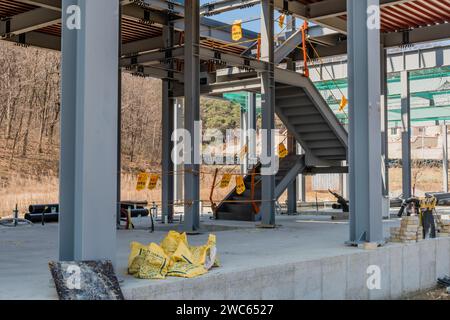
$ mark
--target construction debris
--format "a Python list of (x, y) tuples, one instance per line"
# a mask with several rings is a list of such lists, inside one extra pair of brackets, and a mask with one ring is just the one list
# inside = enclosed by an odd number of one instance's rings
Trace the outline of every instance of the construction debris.
[(130, 246), (131, 250), (128, 260), (128, 273), (140, 279), (164, 279), (168, 276), (191, 278), (204, 274), (213, 267), (219, 267), (219, 263), (216, 252), (216, 236), (210, 233), (207, 243), (202, 246), (189, 246), (186, 233), (181, 234), (175, 231), (170, 231), (160, 244), (152, 243), (145, 245), (136, 242), (132, 242)]
[(395, 227), (390, 229), (391, 236), (390, 240), (393, 242), (414, 243), (423, 240), (423, 227), (420, 225), (418, 216), (407, 216), (402, 218), (400, 227)]

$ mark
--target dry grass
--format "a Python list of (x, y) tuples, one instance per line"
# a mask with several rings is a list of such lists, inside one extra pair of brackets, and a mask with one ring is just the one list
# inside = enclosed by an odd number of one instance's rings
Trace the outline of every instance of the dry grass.
[[(0, 217), (10, 216), (17, 203), (19, 210), (22, 215), (27, 212), (29, 204), (41, 204), (58, 203), (58, 178), (46, 176), (40, 177), (31, 177), (33, 176), (24, 177), (20, 175), (10, 175), (8, 181), (8, 185), (0, 189)], [(155, 202), (160, 205), (161, 200), (161, 182), (159, 181), (157, 188), (153, 190), (136, 191), (136, 175), (132, 174), (123, 174), (121, 181), (121, 199), (126, 200)], [(209, 196), (213, 180), (213, 175), (203, 175), (201, 181), (201, 199), (209, 205)], [(214, 194), (214, 200), (221, 199), (231, 190), (216, 188)]]
[(29, 204), (48, 203), (58, 203), (58, 179), (54, 177), (43, 176), (38, 179), (35, 177), (23, 177), (19, 175), (13, 175), (9, 177), (8, 186), (0, 189), (0, 216), (7, 216), (12, 215), (12, 211), (17, 203), (20, 213), (27, 212)]
[[(443, 190), (442, 183), (442, 178), (443, 176), (441, 168), (414, 168), (412, 171), (412, 181), (413, 187), (415, 184), (415, 195), (420, 196), (424, 196), (424, 192), (435, 192)], [(402, 193), (402, 168), (392, 168), (389, 172), (390, 190), (391, 194), (396, 196)]]
[[(12, 174), (8, 178), (8, 183), (0, 188), (0, 216), (10, 216), (17, 203), (21, 214), (25, 213), (30, 204), (47, 203), (58, 203), (58, 177), (45, 175), (41, 176)], [(122, 179), (122, 188), (121, 197), (125, 200), (144, 200), (150, 203), (154, 201), (159, 204), (161, 201), (161, 187), (160, 182), (155, 190), (135, 191), (136, 179), (136, 174), (123, 174)], [(442, 190), (442, 171), (438, 168), (422, 168), (420, 174), (416, 175), (416, 195), (422, 196), (425, 191), (438, 191)], [(203, 174), (201, 180), (201, 198), (205, 204), (209, 205), (209, 198), (211, 187), (213, 183), (213, 174)], [(307, 189), (307, 201), (315, 201), (316, 197), (318, 201), (330, 201), (335, 199), (327, 192), (317, 192), (311, 191), (311, 177), (307, 177), (306, 183)], [(401, 193), (401, 168), (395, 168), (390, 170), (391, 195), (397, 195)], [(224, 197), (230, 190), (234, 183), (232, 182), (229, 188), (225, 189), (215, 188), (213, 199), (218, 201)], [(205, 167), (201, 171), (214, 173), (214, 167)], [(280, 202), (286, 201), (286, 193), (280, 198)]]

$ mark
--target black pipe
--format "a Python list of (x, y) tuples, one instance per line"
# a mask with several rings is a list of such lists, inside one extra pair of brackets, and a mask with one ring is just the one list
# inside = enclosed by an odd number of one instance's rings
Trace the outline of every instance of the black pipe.
[(46, 213), (50, 213), (59, 212), (59, 204), (39, 204), (37, 205), (30, 205), (29, 208), (28, 207), (30, 213), (41, 213), (39, 214)]
[(26, 213), (25, 215), (25, 219), (33, 223), (41, 223), (43, 220), (45, 224), (46, 223), (58, 222), (59, 220), (59, 213)]
[[(149, 209), (139, 208), (137, 209), (130, 209), (130, 213), (132, 218), (135, 218), (140, 216), (144, 217), (149, 216)], [(122, 208), (121, 211), (121, 216), (124, 218), (126, 218), (128, 214), (128, 209)]]

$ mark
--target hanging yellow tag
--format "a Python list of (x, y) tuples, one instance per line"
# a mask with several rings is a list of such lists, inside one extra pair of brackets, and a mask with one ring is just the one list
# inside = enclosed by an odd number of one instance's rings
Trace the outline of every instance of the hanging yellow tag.
[(224, 188), (228, 187), (229, 184), (231, 180), (231, 174), (225, 173), (227, 174), (224, 174), (221, 180), (220, 184), (220, 188)]
[(288, 155), (288, 152), (284, 144), (282, 143), (280, 143), (278, 147), (279, 157), (279, 158), (283, 159), (284, 158)]
[(279, 18), (278, 23), (280, 28), (283, 28), (285, 19), (285, 16), (286, 18), (285, 14), (281, 14)]
[(152, 190), (156, 188), (159, 178), (159, 174), (151, 174), (150, 177), (150, 179), (148, 187), (149, 190)]
[(238, 175), (237, 177), (236, 175), (236, 192), (239, 196), (240, 195), (244, 193), (246, 189), (243, 177)]
[(234, 41), (238, 41), (243, 37), (242, 26), (242, 20), (235, 20), (232, 26), (232, 40)]
[(348, 102), (347, 98), (344, 96), (342, 96), (339, 108), (339, 111), (343, 111), (346, 106), (347, 106)]
[(144, 190), (147, 183), (148, 178), (148, 174), (146, 173), (141, 173), (138, 175), (138, 179), (137, 183), (136, 188), (137, 191), (141, 191)]

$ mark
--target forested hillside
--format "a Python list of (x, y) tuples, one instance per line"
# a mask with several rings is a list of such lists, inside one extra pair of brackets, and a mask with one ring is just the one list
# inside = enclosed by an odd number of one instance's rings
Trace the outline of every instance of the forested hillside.
[[(59, 153), (60, 89), (60, 53), (31, 47), (26, 49), (0, 40), (0, 216), (8, 212), (17, 203), (24, 207), (28, 203), (57, 201)], [(161, 80), (137, 77), (124, 73), (122, 88), (122, 169), (124, 173), (124, 188), (133, 189), (133, 176), (137, 170), (160, 167), (161, 146)], [(214, 127), (222, 129), (239, 127), (239, 105), (220, 100), (202, 99), (202, 118), (204, 122), (203, 128)], [(113, 158), (104, 161), (115, 161)]]

